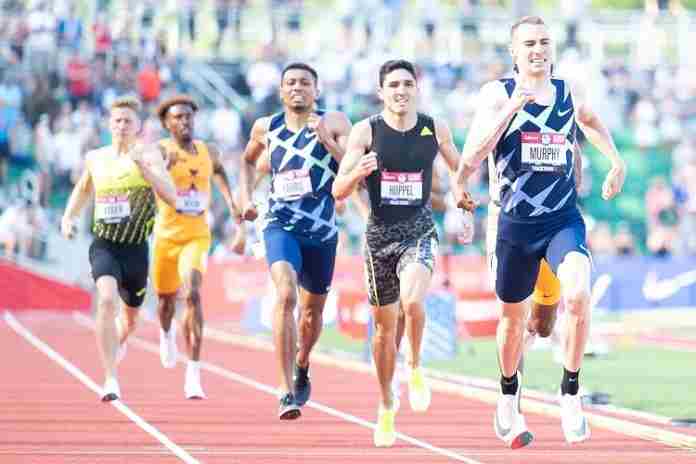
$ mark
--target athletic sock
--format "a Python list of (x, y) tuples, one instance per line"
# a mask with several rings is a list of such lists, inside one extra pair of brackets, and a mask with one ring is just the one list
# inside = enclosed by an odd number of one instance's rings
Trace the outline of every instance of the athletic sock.
[(503, 394), (508, 395), (516, 395), (518, 388), (518, 378), (516, 374), (508, 378), (501, 374), (501, 389)]
[(564, 394), (577, 395), (579, 388), (579, 370), (575, 372), (568, 371), (565, 367), (563, 370), (563, 376), (561, 386), (561, 393)]

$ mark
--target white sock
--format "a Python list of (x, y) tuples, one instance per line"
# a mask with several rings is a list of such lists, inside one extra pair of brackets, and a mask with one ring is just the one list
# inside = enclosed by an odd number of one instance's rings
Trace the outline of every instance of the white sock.
[(189, 360), (187, 363), (186, 376), (188, 378), (192, 376), (199, 377), (200, 373), (200, 362), (198, 361)]

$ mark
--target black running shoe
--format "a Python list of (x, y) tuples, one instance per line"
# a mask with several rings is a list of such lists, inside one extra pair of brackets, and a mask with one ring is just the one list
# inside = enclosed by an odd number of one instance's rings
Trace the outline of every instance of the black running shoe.
[(280, 420), (293, 420), (298, 418), (301, 416), (301, 412), (299, 406), (298, 406), (294, 397), (291, 393), (287, 393), (286, 395), (281, 398), (279, 405), (279, 410), (278, 415)]
[(299, 406), (303, 406), (309, 400), (311, 393), (311, 383), (308, 372), (310, 367), (302, 368), (297, 365), (295, 367), (295, 372), (294, 387), (296, 404)]

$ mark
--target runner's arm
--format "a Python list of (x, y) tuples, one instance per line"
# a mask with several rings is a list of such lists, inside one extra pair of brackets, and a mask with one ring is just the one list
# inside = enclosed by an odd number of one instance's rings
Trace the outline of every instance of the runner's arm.
[(621, 191), (624, 183), (626, 170), (626, 163), (620, 156), (608, 129), (603, 123), (597, 114), (586, 104), (580, 103), (576, 108), (575, 113), (576, 121), (588, 140), (605, 156), (611, 161), (611, 167), (603, 185), (602, 193), (603, 199), (609, 199), (613, 197)]
[(371, 144), (371, 129), (369, 120), (363, 120), (354, 126), (350, 133), (346, 154), (339, 167), (339, 171), (332, 188), (332, 194), (336, 200), (342, 200), (350, 196), (352, 192), (356, 189), (360, 181), (370, 174), (369, 167), (361, 163), (361, 159), (365, 156)]
[(89, 167), (89, 158), (90, 154), (88, 152), (84, 169), (79, 179), (75, 185), (69, 197), (64, 214), (61, 221), (61, 232), (67, 237), (72, 236), (74, 225), (74, 221), (79, 215), (88, 199), (89, 199), (93, 191), (93, 184)]
[(208, 146), (212, 164), (213, 175), (213, 179), (219, 190), (223, 196), (231, 215), (238, 224), (241, 222), (241, 213), (233, 197), (230, 185), (229, 180), (224, 167), (221, 161), (221, 155), (217, 146), (210, 144)]
[(328, 112), (317, 122), (316, 130), (321, 142), (332, 155), (336, 161), (341, 162), (345, 154), (349, 135), (352, 127), (351, 122), (344, 113), (333, 111), (335, 112)]
[(170, 174), (167, 169), (166, 160), (166, 153), (163, 147), (158, 144), (145, 148), (141, 147), (137, 147), (131, 150), (132, 158), (139, 168), (144, 179), (150, 184), (157, 195), (166, 203), (172, 207), (176, 207), (176, 188)]
[(459, 164), (456, 177), (456, 184), (461, 187), (465, 186), (468, 179), (478, 168), (481, 162), (492, 152), (515, 115), (529, 98), (522, 96), (516, 95), (511, 99), (507, 98), (506, 91), (500, 82), (494, 81), (483, 86), (478, 97), (478, 107), (468, 132), (466, 141)]
[(254, 186), (256, 163), (266, 150), (266, 143), (265, 141), (269, 122), (268, 118), (258, 118), (251, 129), (250, 137), (243, 154), (240, 169), (240, 208), (244, 211), (251, 203)]

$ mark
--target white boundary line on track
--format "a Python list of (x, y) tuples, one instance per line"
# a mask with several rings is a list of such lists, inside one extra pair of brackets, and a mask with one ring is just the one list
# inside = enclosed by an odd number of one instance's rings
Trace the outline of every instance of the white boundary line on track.
[[(28, 342), (43, 353), (69, 373), (98, 395), (102, 396), (102, 389), (89, 377), (85, 374), (77, 367), (66, 359), (22, 325), (10, 312), (4, 312), (4, 319), (11, 328)], [(170, 440), (167, 436), (162, 433), (139, 416), (120, 400), (109, 402), (116, 409), (150, 435), (157, 440), (184, 462), (188, 464), (200, 464), (200, 462), (183, 449)]]
[[(201, 368), (225, 378), (277, 397), (279, 393), (277, 389), (208, 362), (200, 361)], [(404, 434), (396, 432), (398, 438), (410, 444), (427, 450), (436, 454), (469, 464), (484, 464), (450, 450), (438, 447)], [(313, 408), (332, 416), (373, 430), (376, 424), (313, 401), (309, 401), (305, 406)], [(130, 336), (129, 343), (133, 346), (137, 346), (146, 351), (159, 355), (159, 346), (135, 336)], [(74, 319), (80, 324), (91, 329), (95, 328), (92, 319), (80, 313), (73, 313)], [(183, 355), (179, 354), (180, 359), (186, 359)]]
[[(592, 412), (586, 410), (585, 414), (592, 425), (617, 433), (663, 444), (680, 449), (696, 450), (696, 437), (630, 421), (625, 419), (607, 416), (597, 412)], [(452, 394), (495, 405), (498, 397), (498, 391), (471, 385), (464, 385), (429, 377), (430, 384), (433, 390)], [(211, 328), (206, 328), (206, 337), (221, 342), (244, 347), (273, 351), (273, 345), (269, 343), (250, 337), (231, 334), (219, 329)], [(312, 354), (312, 359), (322, 364), (341, 368), (345, 370), (369, 373), (373, 373), (374, 369), (369, 365), (362, 362), (346, 360), (341, 360), (326, 354), (317, 352)], [(552, 417), (560, 417), (560, 407), (555, 403), (549, 403), (536, 399), (524, 397), (524, 411)]]

